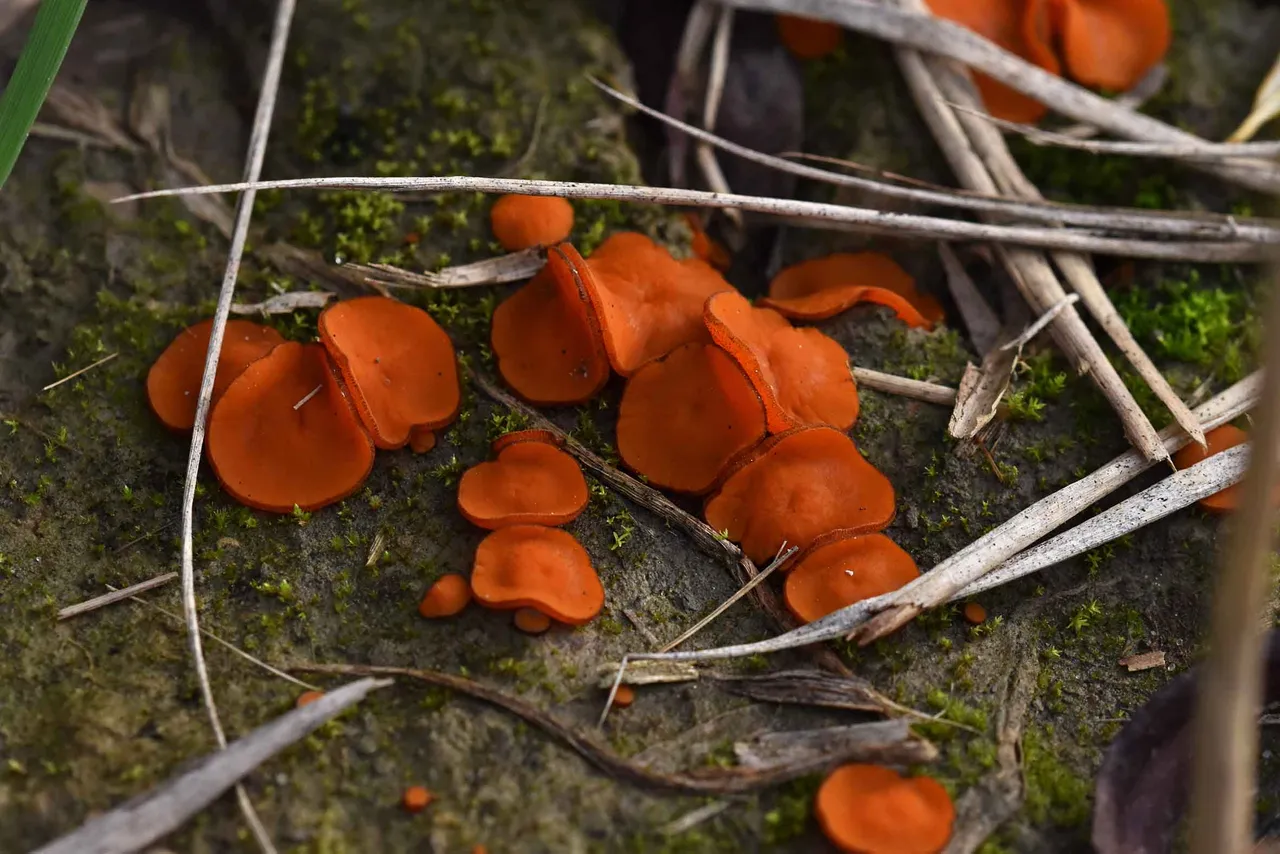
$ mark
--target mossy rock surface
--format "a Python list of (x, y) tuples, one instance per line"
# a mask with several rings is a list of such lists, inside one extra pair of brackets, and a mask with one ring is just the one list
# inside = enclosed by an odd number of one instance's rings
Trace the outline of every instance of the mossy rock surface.
[[(155, 608), (129, 602), (59, 624), (57, 608), (175, 569), (185, 438), (166, 433), (149, 413), (142, 388), (148, 365), (183, 325), (210, 312), (227, 249), (220, 233), (173, 201), (106, 207), (97, 199), (167, 180), (155, 158), (33, 139), (0, 202), (0, 610), (0, 820), (7, 850), (26, 850), (153, 786), (214, 747), (180, 623)], [(507, 616), (474, 608), (455, 620), (423, 621), (415, 611), (423, 591), (444, 572), (467, 572), (480, 535), (454, 509), (456, 475), (485, 456), (489, 439), (519, 423), (470, 389), (459, 421), (429, 454), (381, 453), (363, 493), (311, 515), (276, 517), (239, 507), (204, 472), (197, 502), (196, 578), (204, 629), (275, 665), (304, 661), (370, 663), (463, 672), (589, 730), (600, 708), (595, 667), (671, 638), (734, 591), (730, 570), (652, 515), (599, 487), (572, 531), (588, 547), (607, 591), (606, 612), (589, 626), (531, 638), (514, 631)], [(573, 2), (309, 0), (300, 8), (265, 174), (488, 174), (634, 183), (641, 180), (622, 116), (582, 75), (626, 76), (611, 34)], [(1027, 673), (1036, 687), (1025, 723), (1026, 805), (985, 851), (1082, 851), (1092, 777), (1102, 749), (1128, 711), (1198, 655), (1219, 522), (1191, 509), (1101, 551), (981, 598), (993, 618), (976, 630), (947, 609), (866, 650), (839, 649), (856, 669), (897, 700), (984, 731), (929, 726), (944, 758), (930, 770), (960, 793), (993, 768), (996, 718), (1012, 673)], [(827, 850), (809, 814), (814, 779), (736, 800), (716, 817), (671, 837), (661, 828), (707, 802), (614, 783), (546, 736), (498, 710), (401, 680), (252, 774), (246, 787), (282, 851), (350, 851), (621, 851)], [(927, 569), (1025, 506), (1125, 450), (1119, 428), (1087, 379), (1074, 377), (1046, 346), (1033, 351), (1016, 385), (1017, 409), (988, 458), (944, 441), (947, 410), (864, 390), (855, 440), (898, 490), (899, 514), (888, 532)], [(138, 70), (169, 91), (174, 148), (218, 181), (238, 177), (252, 98), (237, 81), (259, 59), (212, 37), (208, 21), (172, 18), (150, 6), (92, 3), (62, 78), (95, 95), (122, 124)], [(239, 299), (246, 302), (309, 285), (268, 265), (254, 249), (280, 239), (335, 259), (382, 260), (422, 269), (491, 256), (486, 197), (468, 194), (419, 199), (364, 193), (262, 194)], [(1251, 365), (1257, 271), (1138, 266), (1132, 288), (1150, 287), (1153, 305), (1116, 296), (1181, 391), (1218, 390)], [(847, 50), (808, 69), (811, 150), (946, 181), (885, 49)], [(642, 689), (635, 706), (612, 715), (603, 733), (616, 751), (670, 770), (723, 761), (732, 742), (762, 730), (831, 725), (854, 717), (751, 704), (699, 683)], [(1280, 17), (1241, 2), (1177, 3), (1180, 42), (1170, 98), (1158, 107), (1215, 137), (1229, 129), (1270, 59), (1241, 49), (1241, 32), (1276, 32)], [(954, 385), (973, 353), (961, 331), (910, 332), (883, 309), (859, 308), (824, 326), (859, 364)], [(233, 738), (288, 710), (301, 690), (206, 639), (205, 649), (224, 724)], [(1084, 196), (1049, 179), (1075, 171), (1073, 155), (1032, 169), (1050, 192), (1127, 205), (1152, 186), (1185, 204), (1258, 204), (1198, 178), (1158, 167)], [(493, 372), (485, 346), (489, 314), (505, 289), (406, 297), (441, 320), (478, 371)], [(678, 218), (653, 207), (578, 202), (574, 241), (587, 250), (614, 229), (640, 228), (682, 251), (688, 236)], [(223, 798), (165, 844), (182, 851), (252, 850), (232, 797)], [(602, 453), (610, 453), (616, 381), (598, 402), (551, 416)], [(692, 643), (705, 645), (762, 638), (772, 627), (743, 601)], [(944, 289), (929, 246), (884, 243), (936, 294)], [(859, 245), (853, 237), (790, 232), (788, 257)], [(1202, 80), (1178, 84), (1187, 67), (1219, 69), (1221, 108), (1205, 112)], [(1116, 664), (1124, 654), (1164, 649), (1172, 668), (1130, 675)], [(406, 785), (427, 785), (437, 801), (416, 817), (396, 805)], [(270, 319), (291, 339), (314, 335), (314, 312)], [(738, 663), (745, 670), (805, 665), (800, 653)], [(114, 352), (113, 360), (46, 393), (41, 387)], [(176, 584), (145, 597), (176, 614)], [(1218, 33), (1238, 61), (1220, 69), (1213, 57)], [(1274, 769), (1267, 763), (1264, 793), (1274, 801)]]

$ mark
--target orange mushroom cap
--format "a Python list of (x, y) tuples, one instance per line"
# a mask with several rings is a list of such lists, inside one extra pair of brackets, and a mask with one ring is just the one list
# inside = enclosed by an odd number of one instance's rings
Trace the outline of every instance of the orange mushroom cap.
[(1121, 91), (1130, 89), (1154, 66), (1164, 58), (1171, 42), (1171, 25), (1165, 0), (1058, 0), (1058, 14), (1063, 56), (1070, 75), (1084, 85)]
[[(161, 354), (149, 370), (146, 382), (148, 401), (153, 411), (164, 425), (172, 430), (189, 431), (194, 427), (198, 396), (211, 334), (213, 320), (207, 319), (184, 329)], [(249, 364), (266, 355), (285, 340), (276, 330), (247, 320), (232, 319), (227, 321), (210, 403), (216, 404), (231, 383)]]
[(542, 429), (528, 429), (509, 432), (500, 436), (491, 443), (491, 452), (496, 454), (510, 445), (525, 442), (539, 442), (559, 448), (564, 445), (563, 438), (550, 430)]
[(552, 620), (545, 614), (534, 608), (520, 608), (514, 613), (513, 622), (517, 629), (527, 634), (538, 635), (544, 633), (550, 628)]
[(963, 615), (966, 621), (973, 625), (978, 625), (982, 623), (986, 620), (987, 614), (986, 610), (980, 603), (974, 602), (969, 602), (964, 605), (963, 610)]
[(557, 447), (538, 441), (510, 442), (498, 452), (495, 460), (478, 464), (465, 471), (459, 482), (457, 504), (463, 516), (478, 527), (493, 530), (514, 525), (563, 525), (578, 517), (586, 507), (589, 497), (585, 479), (576, 460)]
[(423, 310), (383, 296), (367, 296), (339, 302), (322, 311), (318, 319), (319, 337), (343, 377), (360, 418), (379, 449), (397, 449), (409, 443), (412, 428), (437, 429), (453, 421), (461, 405), (461, 395), (456, 355), (447, 333)]
[(727, 249), (708, 235), (703, 226), (700, 218), (696, 213), (686, 212), (684, 217), (692, 233), (691, 250), (695, 256), (721, 271), (727, 270), (731, 265), (731, 258)]
[(779, 37), (786, 48), (799, 59), (810, 60), (823, 57), (839, 48), (843, 40), (843, 31), (837, 24), (791, 15), (777, 15), (775, 19)]
[(584, 284), (590, 275), (585, 261), (570, 244), (564, 243), (549, 248), (546, 266), (532, 280), (499, 305), (492, 316), (491, 343), (503, 380), (521, 397), (532, 403), (545, 405), (582, 403), (597, 394), (610, 377), (609, 362), (598, 320)]
[(797, 426), (826, 424), (843, 430), (851, 427), (857, 417), (859, 406), (857, 391), (845, 352), (839, 344), (815, 328), (793, 328), (788, 321), (772, 309), (754, 307), (737, 292), (715, 294), (705, 302), (705, 320), (712, 337), (743, 369), (764, 402), (769, 432), (778, 433)]
[(920, 573), (914, 560), (892, 540), (882, 534), (853, 535), (836, 532), (818, 539), (797, 561), (787, 575), (784, 590), (786, 604), (794, 616), (803, 623), (811, 622), (859, 601), (896, 590), (918, 577)]
[(415, 427), (410, 430), (408, 443), (412, 451), (416, 454), (421, 454), (426, 453), (433, 449), (437, 443), (437, 439), (433, 430), (428, 428), (420, 427)]
[(827, 532), (870, 533), (885, 528), (894, 518), (894, 489), (887, 479), (862, 456), (848, 436), (827, 426), (796, 429), (770, 438), (741, 460), (703, 507), (706, 520), (716, 531), (727, 531), (730, 539), (741, 544), (746, 555), (762, 564), (772, 558), (784, 544), (805, 550)]
[[(1225, 424), (1206, 433), (1207, 450), (1192, 442), (1175, 453), (1173, 457), (1174, 465), (1179, 469), (1185, 469), (1202, 461), (1208, 457), (1249, 441), (1249, 437), (1246, 432), (1230, 424)], [(1234, 511), (1238, 508), (1242, 495), (1242, 484), (1237, 483), (1198, 501), (1201, 507), (1212, 512), (1223, 513)]]
[(422, 811), (434, 800), (434, 796), (429, 790), (422, 786), (409, 786), (402, 794), (402, 805), (409, 813), (416, 813)]
[(646, 477), (651, 485), (696, 494), (708, 491), (735, 454), (754, 446), (765, 434), (766, 419), (762, 400), (739, 366), (724, 351), (712, 344), (690, 343), (644, 366), (628, 380), (618, 409), (617, 442), (620, 457), (630, 468)]
[(493, 234), (499, 243), (508, 251), (516, 251), (542, 245), (548, 246), (567, 239), (571, 233), (574, 222), (573, 206), (564, 198), (548, 196), (505, 195), (497, 199), (492, 208), (490, 217)]
[(917, 292), (914, 279), (891, 258), (880, 253), (864, 252), (860, 253), (839, 253), (803, 262), (784, 269), (770, 283), (769, 296), (760, 303), (791, 319), (818, 320), (829, 318), (861, 302), (871, 302), (891, 308), (908, 326), (927, 329), (943, 317), (941, 306), (931, 297)]
[(497, 609), (534, 608), (561, 622), (573, 625), (584, 624), (596, 616), (604, 605), (604, 592), (586, 551), (573, 536), (559, 529), (533, 525), (517, 525), (493, 531), (477, 547), (471, 579), (473, 593), (477, 601), (486, 607)]
[(636, 698), (636, 692), (630, 685), (619, 685), (615, 694), (613, 702), (614, 707), (626, 708), (632, 705)]
[(247, 367), (228, 387), (209, 418), (207, 451), (214, 473), (225, 490), (241, 503), (262, 510), (287, 514), (295, 508), (311, 511), (345, 498), (358, 490), (372, 469), (375, 448), (342, 389), (322, 345), (285, 342)]
[(824, 780), (815, 798), (814, 808), (816, 817), (828, 839), (841, 850), (853, 854), (937, 854), (945, 847), (951, 836), (955, 812), (950, 796), (939, 782), (929, 777), (904, 777), (891, 768), (865, 764), (850, 764), (839, 767)]
[(426, 592), (418, 608), (420, 615), (426, 618), (440, 618), (454, 616), (463, 611), (471, 600), (471, 590), (466, 578), (456, 573), (450, 573), (442, 576), (435, 581)]
[[(1002, 47), (1054, 74), (1060, 74), (1060, 64), (1051, 47), (1051, 31), (1045, 17), (1051, 10), (1045, 5), (1058, 0), (925, 0), (935, 15), (954, 21)], [(974, 80), (988, 112), (995, 117), (1017, 122), (1034, 123), (1044, 116), (1046, 109), (1041, 103), (980, 73), (974, 73)]]
[(708, 297), (716, 293), (733, 291), (732, 286), (710, 265), (698, 258), (676, 261), (666, 249), (640, 233), (624, 232), (612, 235), (592, 255), (588, 262), (591, 272), (588, 287), (599, 318), (610, 363), (619, 374), (629, 377), (644, 364), (687, 343), (708, 340), (703, 322), (703, 307)]

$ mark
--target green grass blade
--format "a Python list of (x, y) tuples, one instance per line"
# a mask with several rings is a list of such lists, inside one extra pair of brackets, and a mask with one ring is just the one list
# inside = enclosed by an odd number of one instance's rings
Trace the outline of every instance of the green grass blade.
[(43, 0), (38, 9), (33, 28), (20, 56), (13, 75), (0, 98), (0, 188), (6, 182), (63, 59), (88, 0)]

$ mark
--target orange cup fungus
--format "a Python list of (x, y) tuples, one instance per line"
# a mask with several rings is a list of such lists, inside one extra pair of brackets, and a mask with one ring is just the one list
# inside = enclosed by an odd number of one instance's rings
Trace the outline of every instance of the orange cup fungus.
[(966, 621), (972, 625), (979, 625), (985, 621), (987, 617), (987, 613), (985, 607), (976, 602), (970, 602), (965, 604), (962, 610), (963, 615)]
[(613, 705), (617, 707), (624, 708), (631, 706), (634, 703), (636, 696), (635, 690), (629, 685), (619, 685), (614, 697)]
[(863, 457), (845, 433), (826, 427), (799, 428), (770, 438), (738, 462), (704, 506), (705, 519), (716, 531), (727, 531), (729, 539), (739, 543), (750, 559), (763, 564), (772, 558), (784, 544), (805, 550), (827, 532), (871, 533), (885, 528), (894, 518), (894, 489), (887, 479)]
[(598, 614), (604, 603), (604, 590), (585, 550), (572, 535), (558, 529), (535, 525), (518, 525), (495, 530), (480, 543), (475, 556), (471, 580), (474, 597), (483, 606), (496, 609), (534, 608), (558, 621), (572, 625), (585, 624)]
[(466, 578), (456, 572), (440, 576), (427, 591), (419, 605), (419, 614), (426, 618), (439, 618), (455, 616), (466, 608), (471, 599), (471, 590)]
[(447, 333), (423, 310), (384, 296), (367, 296), (339, 302), (322, 311), (317, 322), (320, 339), (344, 379), (359, 416), (379, 449), (398, 449), (409, 442), (412, 429), (436, 429), (453, 422), (460, 406), (461, 396), (456, 355)]
[(405, 810), (411, 813), (418, 813), (427, 807), (434, 799), (433, 794), (423, 786), (410, 786), (403, 791), (402, 798), (402, 805)]
[(676, 261), (667, 250), (644, 235), (633, 232), (614, 233), (598, 247), (587, 262), (591, 273), (587, 283), (603, 334), (605, 347), (613, 369), (623, 376), (630, 376), (644, 364), (686, 343), (708, 340), (703, 320), (703, 308), (707, 298), (716, 293), (732, 291), (732, 286), (710, 265), (698, 258)]
[(694, 256), (721, 271), (727, 270), (731, 265), (732, 260), (727, 249), (708, 235), (703, 226), (700, 218), (695, 212), (685, 212), (684, 218), (692, 233), (692, 238), (690, 248)]
[(955, 816), (954, 806), (945, 788), (931, 777), (904, 777), (891, 768), (866, 764), (848, 764), (838, 768), (825, 779), (817, 793), (814, 806), (815, 815), (826, 836), (839, 850), (853, 854), (939, 854), (950, 840)]
[(276, 347), (267, 355), (252, 363), (229, 385), (209, 419), (206, 451), (217, 479), (231, 496), (250, 507), (278, 513), (291, 512), (295, 506), (309, 511), (343, 499), (359, 489), (373, 466), (374, 446), (343, 391), (322, 345), (287, 342)]
[[(185, 328), (161, 354), (149, 370), (146, 382), (148, 401), (154, 413), (167, 428), (180, 431), (190, 431), (194, 426), (198, 396), (213, 323), (211, 318)], [(227, 321), (210, 403), (216, 404), (233, 380), (241, 374), (249, 364), (266, 355), (285, 340), (274, 329), (246, 320), (232, 319)]]
[(505, 195), (498, 198), (492, 207), (490, 217), (491, 227), (495, 238), (508, 252), (555, 244), (568, 238), (574, 223), (574, 210), (566, 199), (550, 196)]
[(539, 429), (526, 429), (528, 430), (511, 431), (500, 436), (491, 443), (491, 452), (496, 455), (509, 445), (525, 442), (538, 442), (559, 448), (563, 446), (563, 442), (557, 434), (549, 430)]
[(617, 437), (618, 453), (629, 468), (645, 476), (652, 486), (696, 494), (707, 492), (733, 457), (758, 443), (765, 434), (765, 413), (761, 398), (740, 368), (726, 353), (712, 344), (689, 343), (644, 366), (627, 381), (618, 412)]
[[(935, 15), (954, 21), (1053, 74), (1060, 74), (1063, 66), (1074, 79), (1084, 85), (1114, 90), (1129, 90), (1166, 55), (1172, 36), (1166, 0), (925, 0)], [(974, 78), (987, 110), (996, 117), (1019, 122), (1037, 122), (1047, 110), (1042, 104), (977, 72)]]
[(462, 475), (459, 483), (457, 501), (460, 512), (472, 524), (490, 530), (516, 525), (564, 525), (578, 517), (587, 506), (589, 496), (585, 480), (577, 461), (556, 446), (539, 441), (508, 442), (498, 452), (495, 460), (474, 465)]
[(535, 608), (520, 608), (514, 613), (513, 623), (517, 629), (527, 634), (538, 635), (546, 632), (551, 626), (551, 618)]
[(786, 48), (796, 57), (803, 60), (817, 59), (827, 55), (839, 48), (843, 40), (843, 32), (840, 27), (830, 22), (820, 21), (792, 15), (777, 15), (775, 19), (779, 37)]
[(791, 613), (801, 622), (808, 623), (860, 601), (899, 589), (921, 575), (914, 560), (892, 540), (882, 534), (853, 535), (835, 532), (817, 539), (786, 575), (784, 598)]
[(838, 253), (790, 266), (780, 271), (770, 284), (769, 295), (759, 303), (791, 319), (820, 320), (834, 316), (861, 302), (871, 302), (891, 308), (905, 324), (914, 328), (930, 328), (944, 316), (941, 307), (932, 297), (917, 292), (914, 279), (891, 258), (878, 252)]
[(562, 243), (548, 249), (547, 265), (528, 283), (495, 308), (491, 326), (491, 344), (502, 378), (520, 397), (532, 403), (549, 405), (581, 403), (593, 397), (606, 383), (611, 373), (600, 326), (584, 281), (590, 276), (586, 263), (570, 244)]
[(846, 353), (839, 344), (816, 329), (792, 327), (786, 319), (771, 309), (754, 307), (738, 292), (717, 293), (706, 301), (705, 320), (714, 342), (731, 355), (744, 370), (764, 402), (769, 432), (779, 433), (794, 427), (826, 424), (845, 431), (855, 422), (859, 407), (857, 392)]
[(435, 433), (432, 429), (421, 427), (415, 427), (410, 430), (408, 442), (410, 449), (416, 454), (421, 454), (429, 452), (435, 447), (437, 440)]
[[(1173, 457), (1174, 465), (1179, 469), (1185, 469), (1202, 461), (1208, 457), (1249, 441), (1249, 437), (1246, 432), (1229, 424), (1225, 424), (1206, 433), (1207, 449), (1193, 442), (1176, 452)], [(1240, 482), (1200, 500), (1198, 504), (1204, 509), (1216, 513), (1226, 513), (1238, 509), (1242, 493)]]

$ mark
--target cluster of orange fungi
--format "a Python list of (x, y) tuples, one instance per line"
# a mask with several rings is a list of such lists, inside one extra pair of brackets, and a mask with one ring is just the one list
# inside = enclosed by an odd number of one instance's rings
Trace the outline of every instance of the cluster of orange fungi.
[[(321, 508), (357, 492), (371, 471), (375, 449), (397, 449), (409, 445), (421, 453), (434, 445), (434, 431), (454, 421), (461, 403), (457, 358), (448, 335), (425, 311), (389, 298), (373, 296), (339, 302), (322, 311), (318, 320), (320, 343), (286, 342), (274, 329), (237, 318), (227, 323), (212, 395), (206, 446), (208, 460), (223, 488), (239, 502), (261, 510), (280, 513)], [(192, 430), (212, 321), (208, 319), (183, 330), (154, 363), (147, 377), (148, 401), (160, 421), (177, 432)]]
[(489, 609), (514, 610), (515, 627), (529, 634), (541, 634), (555, 621), (571, 625), (583, 625), (596, 616), (604, 605), (604, 590), (585, 550), (572, 535), (554, 526), (569, 524), (585, 510), (588, 502), (588, 488), (578, 463), (560, 448), (557, 437), (545, 431), (529, 430), (505, 434), (492, 444), (493, 459), (470, 467), (459, 480), (457, 502), (461, 516), (491, 533), (478, 545), (469, 582), (457, 573), (443, 576), (429, 588), (418, 609), (424, 618), (450, 617), (462, 611), (472, 599)]
[[(1170, 43), (1171, 29), (1166, 0), (924, 0), (934, 14), (958, 23), (1031, 63), (1055, 75), (1067, 74), (1082, 85), (1113, 91), (1129, 90), (1164, 57)], [(842, 43), (842, 30), (835, 24), (780, 14), (776, 19), (780, 39), (792, 54), (801, 59), (816, 59), (832, 52)], [(979, 73), (974, 78), (988, 111), (997, 118), (1026, 123), (1037, 122), (1047, 111), (1041, 103)]]
[(802, 550), (787, 574), (784, 597), (793, 615), (806, 623), (862, 599), (896, 589), (919, 575), (913, 559), (881, 532), (895, 517), (894, 487), (861, 454), (846, 433), (858, 416), (858, 396), (845, 349), (818, 329), (793, 325), (792, 320), (824, 320), (862, 301), (889, 306), (907, 325), (929, 328), (942, 316), (937, 302), (917, 292), (912, 278), (888, 257), (874, 253), (840, 254), (798, 264), (779, 273), (757, 306), (738, 293), (712, 265), (698, 257), (680, 260), (644, 235), (624, 231), (611, 236), (586, 260), (566, 241), (549, 246), (544, 270), (497, 307), (492, 318), (492, 347), (502, 379), (523, 399), (539, 405), (581, 404), (598, 394), (614, 372), (626, 379), (617, 418), (617, 450), (624, 464), (654, 487), (705, 498), (704, 517), (758, 563), (768, 562), (785, 544)]

